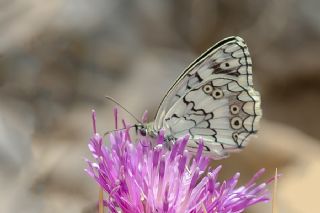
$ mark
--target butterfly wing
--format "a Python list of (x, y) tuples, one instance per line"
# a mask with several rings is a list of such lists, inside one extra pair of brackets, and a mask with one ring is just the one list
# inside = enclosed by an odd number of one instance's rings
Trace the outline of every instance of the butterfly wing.
[(197, 59), (187, 67), (185, 71), (181, 74), (173, 85), (166, 94), (159, 106), (155, 119), (155, 129), (160, 129), (166, 113), (175, 103), (180, 98), (191, 88), (200, 84), (205, 79), (213, 75), (222, 74), (235, 77), (240, 84), (244, 86), (252, 86), (252, 64), (250, 55), (247, 46), (241, 37), (228, 37), (215, 44), (205, 52)]
[(154, 125), (155, 131), (164, 128), (167, 135), (177, 138), (186, 134), (190, 134), (190, 140), (187, 147), (192, 150), (197, 148), (199, 138), (203, 138), (205, 143), (205, 152), (214, 158), (220, 158), (224, 156), (229, 152), (238, 150), (245, 145), (248, 137), (256, 133), (258, 122), (261, 116), (260, 101), (260, 95), (252, 87), (252, 64), (248, 49), (242, 39), (238, 37), (231, 37), (223, 40), (212, 47), (186, 69), (169, 91), (163, 100), (159, 108)]

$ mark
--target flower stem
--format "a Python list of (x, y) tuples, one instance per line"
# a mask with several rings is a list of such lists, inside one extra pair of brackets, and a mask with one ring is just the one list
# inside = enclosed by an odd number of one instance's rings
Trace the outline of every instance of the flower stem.
[(103, 191), (102, 187), (100, 187), (99, 192), (99, 213), (104, 213), (103, 198)]
[(277, 213), (277, 204), (276, 200), (277, 192), (277, 186), (278, 176), (277, 167), (275, 171), (274, 184), (273, 194), (272, 201), (272, 213)]

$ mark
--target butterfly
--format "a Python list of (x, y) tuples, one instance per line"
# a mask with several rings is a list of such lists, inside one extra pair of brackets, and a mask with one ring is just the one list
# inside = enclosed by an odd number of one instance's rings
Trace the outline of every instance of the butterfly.
[(260, 94), (253, 88), (252, 73), (252, 63), (248, 48), (243, 39), (237, 36), (233, 36), (222, 40), (211, 47), (192, 63), (185, 70), (178, 78), (166, 94), (160, 104), (154, 122), (146, 124), (139, 123), (135, 125), (138, 131), (143, 135), (156, 136), (161, 129), (164, 131), (166, 140), (174, 142), (177, 138), (189, 135), (189, 140), (187, 144), (187, 149), (192, 152), (196, 152), (199, 145), (200, 138), (202, 138), (204, 145), (204, 154), (214, 159), (218, 159), (226, 157), (231, 152), (240, 150), (247, 145), (249, 138), (257, 133), (259, 121), (262, 115), (262, 111), (260, 107)]

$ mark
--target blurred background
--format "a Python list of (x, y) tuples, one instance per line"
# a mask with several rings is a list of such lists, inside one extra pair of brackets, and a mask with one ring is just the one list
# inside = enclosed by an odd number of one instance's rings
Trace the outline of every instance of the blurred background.
[[(272, 176), (276, 167), (283, 175), (279, 181), (278, 196), (278, 212), (318, 212), (318, 199), (320, 172), (320, 133), (319, 129), (320, 89), (320, 2), (316, 0), (275, 0), (267, 1), (245, 0), (238, 1), (224, 0), (178, 0), (174, 1), (122, 0), (72, 0), (68, 1), (14, 0), (0, 0), (0, 212), (46, 212), (96, 212), (95, 205), (98, 198), (97, 185), (82, 171), (86, 166), (82, 158), (91, 156), (86, 147), (92, 131), (91, 109), (96, 109), (98, 116), (98, 128), (101, 133), (113, 129), (112, 104), (104, 99), (105, 95), (111, 95), (139, 117), (147, 109), (151, 120), (155, 114), (157, 107), (166, 91), (183, 69), (202, 52), (221, 39), (233, 35), (239, 35), (245, 39), (249, 47), (253, 61), (255, 88), (261, 92), (264, 116), (259, 136), (242, 152), (214, 164), (223, 164), (222, 177), (230, 177), (235, 171), (240, 171), (244, 182), (261, 167), (267, 168), (266, 179)], [(271, 212), (271, 204), (259, 204), (249, 212)]]

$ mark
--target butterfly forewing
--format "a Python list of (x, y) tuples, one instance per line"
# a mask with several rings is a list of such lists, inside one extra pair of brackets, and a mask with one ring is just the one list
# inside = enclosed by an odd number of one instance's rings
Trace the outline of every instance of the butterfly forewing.
[(204, 139), (205, 151), (209, 156), (216, 159), (226, 156), (228, 152), (239, 150), (245, 145), (249, 136), (256, 133), (258, 122), (261, 116), (260, 101), (260, 94), (253, 89), (252, 74), (252, 64), (248, 49), (243, 40), (238, 37), (231, 37), (223, 40), (216, 44), (191, 64), (179, 78), (169, 91), (163, 100), (159, 108), (154, 124), (154, 129), (157, 131), (163, 128), (166, 134), (172, 138), (176, 138), (189, 134), (190, 138), (188, 143), (188, 147), (191, 151), (197, 149), (199, 138)]

